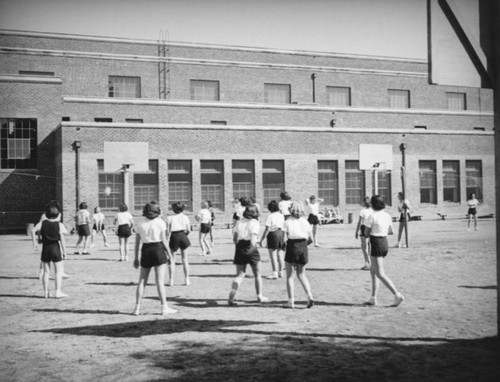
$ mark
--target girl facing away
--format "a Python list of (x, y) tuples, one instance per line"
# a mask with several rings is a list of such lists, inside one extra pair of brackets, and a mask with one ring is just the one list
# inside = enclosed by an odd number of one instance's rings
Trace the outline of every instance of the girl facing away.
[(101, 211), (100, 206), (99, 208), (98, 206), (94, 208), (94, 213), (92, 217), (93, 222), (93, 226), (91, 238), (91, 243), (90, 247), (93, 248), (96, 234), (101, 233), (103, 238), (104, 244), (105, 247), (109, 247), (109, 246), (107, 242), (107, 237), (105, 229), (104, 220), (105, 222), (105, 216)]
[[(60, 221), (60, 212), (56, 205), (49, 205), (45, 214), (47, 219), (39, 222), (35, 228), (39, 233), (42, 243), (41, 261), (43, 265), (42, 282), (45, 298), (51, 297), (49, 290), (49, 284), (50, 264), (53, 263), (55, 270), (55, 298), (64, 298), (68, 296), (62, 292), (62, 281), (64, 273), (63, 260), (66, 256), (66, 247), (64, 235), (68, 232), (65, 227)], [(35, 248), (35, 241), (33, 238), (33, 244)]]
[(199, 234), (199, 241), (202, 253), (201, 252), (201, 256), (205, 256), (210, 254), (211, 252), (210, 248), (210, 244), (208, 240), (208, 235), (210, 231), (211, 219), (211, 213), (209, 209), (209, 205), (207, 201), (203, 201), (201, 204), (201, 209), (196, 216), (196, 220), (200, 223)]
[(398, 200), (399, 202), (398, 207), (398, 211), (400, 214), (398, 232), (398, 238), (397, 247), (400, 248), (402, 247), (402, 242), (401, 244), (403, 230), (406, 222), (407, 225), (409, 221), (410, 204), (408, 199), (404, 198), (403, 192), (398, 192)]
[(308, 218), (308, 222), (311, 224), (312, 228), (313, 243), (315, 247), (320, 247), (317, 238), (317, 228), (320, 223), (319, 216), (319, 210), (320, 204), (325, 200), (318, 198), (318, 199), (313, 195), (305, 200), (305, 202), (309, 210)]
[(116, 215), (114, 221), (114, 225), (118, 225), (117, 234), (119, 241), (119, 247), (120, 257), (119, 261), (128, 261), (129, 243), (129, 239), (132, 234), (132, 229), (134, 225), (134, 221), (133, 217), (128, 210), (128, 206), (124, 203), (119, 205), (119, 211)]
[(180, 248), (181, 254), (186, 286), (190, 285), (188, 255), (188, 249), (191, 244), (188, 237), (190, 230), (190, 222), (188, 217), (183, 212), (186, 206), (182, 203), (178, 202), (171, 205), (172, 209), (175, 214), (167, 217), (167, 226), (169, 247), (172, 257), (169, 268), (170, 279), (168, 285), (170, 286), (174, 285), (175, 263), (175, 254)]
[[(161, 304), (161, 315), (173, 314), (178, 311), (168, 307), (166, 297), (166, 293), (164, 284), (166, 269), (166, 265), (171, 256), (167, 243), (166, 232), (167, 227), (165, 221), (160, 218), (161, 212), (160, 206), (156, 202), (152, 201), (144, 206), (143, 211), (144, 220), (137, 226), (136, 233), (134, 266), (136, 269), (140, 268), (140, 275), (136, 293), (136, 304), (132, 315), (139, 315), (144, 291), (151, 269), (154, 268), (155, 274), (155, 278), (158, 294)], [(141, 242), (143, 243), (141, 248)]]
[(290, 215), (289, 211), (291, 204), (291, 197), (287, 191), (283, 191), (279, 194), (281, 199), (278, 204), (280, 212), (282, 213), (286, 220)]
[(467, 218), (468, 216), (468, 224), (467, 231), (470, 231), (471, 227), (471, 221), (474, 220), (474, 230), (476, 231), (478, 230), (477, 225), (477, 208), (479, 204), (479, 202), (476, 198), (475, 194), (473, 193), (472, 192), (469, 196), (467, 203), (468, 207)]
[(355, 234), (356, 240), (359, 237), (361, 244), (361, 248), (365, 261), (365, 265), (360, 269), (365, 270), (370, 270), (371, 266), (370, 255), (369, 256), (370, 249), (369, 238), (365, 234), (366, 222), (368, 218), (372, 215), (373, 211), (369, 197), (365, 197), (363, 200), (363, 207), (359, 214), (359, 218)]
[(233, 233), (233, 241), (236, 247), (233, 263), (236, 265), (236, 277), (234, 278), (228, 300), (230, 306), (238, 305), (235, 301), (235, 297), (238, 289), (245, 277), (247, 264), (251, 266), (254, 275), (255, 287), (258, 301), (262, 303), (268, 302), (268, 298), (262, 295), (262, 280), (260, 270), (260, 255), (256, 245), (260, 229), (260, 225), (257, 219), (259, 216), (257, 207), (253, 206), (247, 206), (243, 215), (234, 228)]
[(288, 299), (287, 308), (295, 308), (294, 289), (294, 273), (296, 272), (299, 280), (308, 298), (307, 308), (311, 308), (314, 304), (314, 300), (306, 273), (306, 266), (308, 262), (308, 244), (312, 242), (312, 230), (310, 224), (304, 217), (304, 210), (302, 204), (296, 201), (292, 201), (290, 208), (290, 217), (284, 221), (284, 239), (286, 243), (286, 251), (285, 255), (287, 282), (287, 289)]
[(389, 250), (387, 236), (393, 234), (392, 222), (392, 218), (388, 213), (384, 211), (385, 204), (380, 196), (376, 195), (371, 198), (371, 202), (373, 213), (366, 221), (365, 235), (369, 237), (371, 248), (371, 265), (372, 293), (371, 298), (364, 304), (373, 306), (377, 305), (377, 297), (380, 281), (394, 294), (394, 302), (391, 306), (397, 307), (404, 301), (404, 297), (397, 289), (389, 277), (385, 274), (384, 265), (384, 259), (387, 255)]
[(258, 245), (263, 246), (264, 238), (266, 240), (272, 267), (272, 274), (266, 278), (270, 279), (275, 279), (283, 277), (284, 259), (283, 246), (284, 248), (283, 233), (284, 217), (279, 210), (278, 203), (273, 199), (268, 205), (268, 209), (270, 213), (267, 218), (265, 224), (265, 230)]
[[(82, 202), (79, 206), (79, 210), (75, 217), (76, 230), (79, 237), (76, 245), (76, 249), (74, 254), (81, 255), (81, 254), (86, 255), (90, 254), (87, 249), (88, 238), (91, 234), (90, 227), (90, 214), (87, 209), (88, 207), (86, 202)], [(79, 248), (83, 240), (83, 253)]]

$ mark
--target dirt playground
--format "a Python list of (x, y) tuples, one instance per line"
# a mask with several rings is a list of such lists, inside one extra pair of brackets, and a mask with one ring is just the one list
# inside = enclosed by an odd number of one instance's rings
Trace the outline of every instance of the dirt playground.
[[(39, 254), (33, 250), (30, 239), (23, 235), (0, 236), (0, 381), (424, 381), (500, 381), (500, 354), (496, 323), (497, 301), (495, 219), (480, 219), (478, 232), (467, 232), (465, 219), (410, 222), (410, 248), (392, 248), (386, 260), (386, 272), (407, 299), (397, 308), (391, 307), (392, 295), (381, 285), (378, 307), (363, 306), (363, 302), (370, 297), (370, 273), (362, 270), (363, 260), (354, 232), (355, 224), (324, 225), (319, 228), (320, 248), (310, 248), (310, 261), (307, 272), (316, 302), (314, 308), (306, 309), (306, 297), (299, 283), (295, 283), (296, 309), (285, 309), (286, 295), (285, 279), (264, 280), (264, 293), (271, 301), (263, 306), (257, 302), (252, 278), (246, 278), (238, 293), (239, 306), (228, 307), (227, 299), (234, 271), (232, 260), (234, 248), (230, 240), (230, 229), (215, 230), (216, 245), (211, 256), (201, 257), (196, 231), (190, 235), (193, 245), (190, 250), (191, 286), (184, 286), (179, 255), (176, 285), (167, 288), (167, 299), (178, 314), (162, 317), (153, 277), (149, 280), (141, 316), (132, 316), (138, 272), (130, 262), (119, 262), (117, 237), (109, 231), (111, 247), (105, 248), (99, 236), (90, 256), (72, 255), (78, 237), (67, 236), (69, 255), (64, 267), (71, 278), (64, 281), (63, 290), (70, 297), (65, 299), (44, 299), (41, 283), (38, 278)], [(270, 275), (271, 267), (266, 249), (261, 248), (263, 275)]]

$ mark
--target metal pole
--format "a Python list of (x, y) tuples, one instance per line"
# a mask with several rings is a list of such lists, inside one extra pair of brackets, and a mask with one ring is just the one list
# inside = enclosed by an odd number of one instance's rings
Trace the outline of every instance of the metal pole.
[(311, 76), (312, 82), (312, 101), (313, 103), (317, 102), (315, 100), (316, 97), (315, 96), (315, 83), (316, 75), (314, 72)]
[(74, 141), (72, 145), (75, 152), (75, 190), (76, 206), (76, 210), (78, 210), (80, 202), (80, 153), (79, 149), (81, 148), (81, 141)]
[(122, 165), (123, 173), (123, 183), (124, 187), (123, 202), (125, 204), (130, 208), (129, 201), (129, 176), (130, 174), (129, 169), (129, 165), (128, 164), (124, 164)]
[[(402, 186), (403, 202), (406, 198), (406, 173), (405, 168), (406, 162), (405, 151), (407, 148), (407, 144), (403, 143), (400, 145), (400, 149), (402, 153)], [(408, 214), (407, 207), (404, 203), (404, 214), (405, 218), (403, 224), (404, 224), (404, 228), (406, 248), (410, 247), (409, 246), (409, 242), (408, 221)]]

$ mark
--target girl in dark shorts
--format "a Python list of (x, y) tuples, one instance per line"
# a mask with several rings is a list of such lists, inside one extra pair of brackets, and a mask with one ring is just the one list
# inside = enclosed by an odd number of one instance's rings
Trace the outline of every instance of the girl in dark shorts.
[(467, 218), (468, 216), (468, 226), (467, 231), (470, 231), (471, 220), (473, 219), (474, 221), (474, 230), (477, 231), (477, 206), (479, 205), (479, 201), (476, 198), (474, 193), (470, 193), (467, 203), (468, 207)]
[[(44, 297), (49, 298), (49, 283), (50, 263), (53, 262), (55, 269), (55, 298), (69, 297), (61, 291), (62, 282), (64, 271), (62, 260), (66, 257), (66, 248), (64, 235), (67, 231), (64, 225), (60, 221), (60, 216), (59, 209), (54, 205), (49, 205), (45, 214), (47, 219), (39, 222), (35, 228), (39, 233), (43, 245), (41, 259), (43, 266), (42, 282), (44, 290)], [(35, 247), (34, 239), (33, 243)]]
[[(135, 252), (134, 265), (136, 269), (140, 267), (140, 276), (136, 293), (136, 305), (133, 314), (138, 316), (140, 313), (142, 299), (151, 268), (154, 268), (155, 272), (156, 284), (161, 305), (161, 315), (176, 313), (177, 311), (168, 307), (166, 297), (166, 293), (164, 284), (166, 268), (166, 265), (171, 256), (167, 243), (166, 236), (166, 223), (160, 218), (161, 212), (160, 207), (156, 202), (152, 201), (144, 206), (143, 211), (143, 216), (147, 219), (138, 225), (136, 232)], [(140, 251), (141, 255), (139, 261), (139, 250), (141, 241), (144, 243)]]
[(358, 223), (356, 228), (355, 237), (356, 239), (360, 238), (361, 245), (361, 249), (364, 256), (365, 264), (361, 269), (364, 270), (370, 270), (371, 266), (370, 255), (369, 256), (370, 251), (369, 238), (365, 234), (366, 221), (373, 212), (373, 209), (371, 208), (370, 199), (369, 197), (365, 197), (362, 204), (364, 208), (360, 211)]
[(303, 205), (296, 201), (292, 201), (290, 208), (290, 217), (284, 221), (284, 239), (286, 243), (286, 251), (285, 256), (287, 280), (287, 286), (288, 302), (286, 307), (290, 308), (294, 308), (294, 270), (296, 270), (298, 278), (308, 298), (307, 308), (311, 308), (314, 304), (314, 300), (311, 292), (310, 285), (305, 272), (308, 261), (308, 244), (312, 243), (312, 230), (310, 225), (307, 220), (303, 217), (304, 213)]
[(317, 199), (314, 195), (312, 195), (305, 200), (307, 206), (309, 210), (308, 221), (312, 227), (312, 232), (313, 242), (315, 247), (320, 247), (317, 238), (317, 228), (321, 223), (319, 219), (319, 206), (324, 200), (320, 198)]
[(210, 231), (210, 226), (212, 217), (209, 209), (209, 205), (207, 201), (202, 201), (201, 205), (201, 209), (195, 218), (199, 222), (200, 226), (199, 231), (199, 241), (202, 253), (201, 252), (201, 256), (209, 255), (211, 252), (210, 245), (207, 239), (207, 237)]
[(268, 298), (263, 296), (262, 291), (262, 280), (260, 272), (260, 255), (256, 246), (258, 238), (260, 227), (258, 220), (259, 214), (256, 206), (247, 206), (243, 214), (243, 218), (238, 221), (233, 231), (233, 241), (236, 246), (234, 258), (233, 262), (236, 266), (237, 275), (232, 282), (232, 287), (229, 295), (228, 304), (231, 306), (236, 305), (235, 298), (236, 293), (245, 276), (247, 264), (250, 264), (255, 278), (255, 287), (258, 301), (262, 303), (267, 302)]
[(132, 229), (134, 225), (133, 217), (128, 210), (128, 206), (123, 202), (119, 207), (119, 211), (116, 216), (114, 220), (114, 225), (118, 224), (117, 235), (119, 239), (119, 243), (120, 261), (127, 261), (128, 259), (129, 246), (128, 243), (129, 238), (132, 234)]
[(170, 280), (168, 284), (170, 286), (174, 285), (175, 261), (175, 255), (176, 251), (181, 250), (182, 261), (184, 270), (185, 280), (185, 285), (190, 285), (188, 255), (187, 249), (191, 246), (188, 236), (190, 232), (190, 222), (188, 217), (183, 214), (185, 207), (184, 203), (178, 202), (171, 205), (173, 212), (176, 214), (172, 216), (168, 216), (167, 221), (169, 246), (172, 256), (169, 268)]
[(404, 297), (396, 288), (390, 278), (385, 275), (383, 258), (388, 254), (388, 246), (387, 235), (393, 235), (392, 221), (392, 217), (384, 211), (385, 204), (380, 196), (376, 195), (371, 198), (371, 204), (374, 211), (372, 215), (366, 221), (365, 235), (370, 237), (371, 253), (371, 270), (370, 270), (372, 282), (372, 297), (364, 304), (373, 306), (377, 305), (377, 297), (380, 281), (394, 294), (394, 302), (392, 306), (397, 307), (404, 301)]
[(92, 216), (93, 224), (91, 239), (91, 243), (90, 247), (92, 248), (94, 245), (95, 234), (101, 233), (103, 237), (104, 245), (105, 247), (109, 247), (108, 243), (107, 242), (107, 238), (104, 221), (105, 221), (105, 216), (101, 211), (100, 207), (98, 206), (94, 208), (94, 215)]
[(273, 199), (268, 205), (268, 209), (271, 213), (267, 217), (265, 225), (265, 230), (259, 243), (261, 247), (265, 238), (266, 239), (273, 272), (274, 273), (266, 278), (270, 279), (275, 279), (283, 277), (284, 262), (283, 249), (284, 248), (283, 233), (284, 218), (279, 210), (278, 203)]
[[(82, 254), (86, 255), (89, 254), (87, 247), (88, 238), (91, 234), (90, 225), (90, 214), (87, 209), (88, 207), (86, 202), (82, 202), (79, 206), (79, 210), (75, 216), (75, 220), (77, 233), (79, 237), (76, 247), (75, 254), (81, 255)], [(83, 252), (79, 251), (79, 246), (83, 240)]]

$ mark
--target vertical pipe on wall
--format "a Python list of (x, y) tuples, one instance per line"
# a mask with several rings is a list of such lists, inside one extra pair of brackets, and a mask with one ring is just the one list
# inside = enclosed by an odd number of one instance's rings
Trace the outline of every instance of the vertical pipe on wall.
[(316, 102), (315, 85), (316, 74), (314, 73), (313, 72), (311, 76), (312, 84), (312, 102), (314, 103)]
[(76, 210), (78, 210), (80, 202), (80, 155), (81, 141), (74, 141), (72, 145), (75, 152), (75, 194), (76, 206)]

